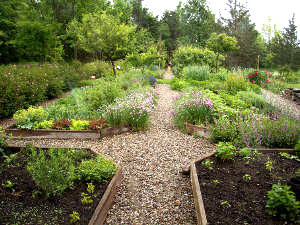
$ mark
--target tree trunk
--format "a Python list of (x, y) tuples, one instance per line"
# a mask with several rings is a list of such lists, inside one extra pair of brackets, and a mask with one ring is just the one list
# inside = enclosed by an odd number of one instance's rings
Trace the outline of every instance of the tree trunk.
[(114, 61), (110, 60), (111, 62), (114, 75), (115, 79), (116, 77), (116, 73)]

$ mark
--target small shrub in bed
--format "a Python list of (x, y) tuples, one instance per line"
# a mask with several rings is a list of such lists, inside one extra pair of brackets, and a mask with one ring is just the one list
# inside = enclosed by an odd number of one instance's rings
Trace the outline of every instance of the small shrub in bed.
[(245, 80), (242, 76), (233, 75), (229, 75), (231, 76), (228, 76), (225, 82), (225, 87), (227, 92), (233, 95), (240, 91), (247, 91), (249, 87), (251, 84)]
[(187, 85), (186, 81), (176, 78), (173, 78), (170, 83), (170, 86), (172, 90), (180, 91), (184, 89)]
[(216, 153), (217, 157), (218, 157), (223, 160), (231, 160), (236, 156), (237, 150), (236, 152), (236, 147), (230, 142), (219, 142), (218, 147), (217, 145)]
[(215, 120), (215, 123), (211, 127), (210, 137), (211, 141), (215, 143), (219, 141), (226, 142), (235, 142), (237, 138), (238, 140), (239, 135), (239, 131), (238, 128), (237, 123), (225, 117), (220, 117), (219, 119)]
[(102, 157), (98, 154), (97, 159), (91, 159), (82, 161), (77, 170), (77, 178), (78, 180), (89, 181), (101, 182), (109, 179), (113, 177), (117, 170), (117, 168), (113, 163), (111, 160), (107, 160)]
[(70, 126), (70, 130), (85, 130), (90, 124), (90, 122), (89, 121), (81, 120), (72, 120), (72, 125)]
[(37, 149), (33, 148), (27, 164), (26, 169), (31, 175), (35, 183), (40, 190), (44, 191), (47, 197), (54, 196), (61, 196), (65, 189), (72, 187), (76, 176), (75, 171), (75, 167), (74, 162), (68, 149), (57, 149), (51, 148), (48, 153), (48, 154), (42, 150), (38, 151)]
[(253, 84), (256, 84), (260, 86), (261, 86), (264, 85), (262, 86), (268, 85), (269, 82), (270, 84), (269, 77), (273, 76), (272, 75), (270, 72), (259, 71), (255, 71), (253, 72), (249, 74), (248, 73), (248, 77), (249, 81)]
[(300, 211), (300, 202), (296, 200), (295, 194), (290, 190), (290, 186), (278, 184), (273, 184), (272, 187), (272, 191), (271, 189), (268, 193), (268, 199), (266, 205), (266, 212), (270, 215), (278, 217), (283, 220), (288, 221), (296, 221), (299, 215)]

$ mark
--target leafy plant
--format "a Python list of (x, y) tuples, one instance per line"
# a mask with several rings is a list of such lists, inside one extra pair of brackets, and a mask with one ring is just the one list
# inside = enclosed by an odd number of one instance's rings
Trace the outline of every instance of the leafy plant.
[(4, 188), (11, 189), (13, 188), (15, 184), (11, 181), (9, 180), (7, 180), (6, 183), (2, 183), (2, 185)]
[(66, 119), (58, 121), (54, 121), (54, 128), (59, 129), (64, 129), (62, 130), (69, 128), (72, 124), (72, 122), (70, 120)]
[(250, 181), (252, 179), (251, 175), (247, 174), (244, 174), (243, 177), (242, 177), (244, 181)]
[(117, 167), (115, 166), (111, 160), (107, 160), (102, 157), (102, 156), (98, 155), (96, 161), (95, 159), (91, 159), (82, 161), (77, 170), (77, 179), (81, 180), (88, 181), (102, 182), (103, 180), (107, 180), (113, 177), (116, 171), (117, 171)]
[(173, 78), (170, 83), (170, 86), (172, 90), (178, 91), (182, 91), (187, 85), (186, 81), (176, 78)]
[(238, 153), (240, 156), (245, 157), (251, 157), (252, 153), (252, 150), (249, 148), (245, 147), (241, 149)]
[(81, 194), (81, 203), (84, 205), (92, 204), (93, 203), (93, 199), (87, 194), (83, 192)]
[(207, 159), (201, 163), (203, 166), (209, 169), (212, 169), (212, 166), (213, 162), (211, 160)]
[(93, 194), (95, 189), (95, 185), (92, 183), (88, 183), (87, 192), (91, 194)]
[(69, 215), (71, 219), (70, 218), (70, 222), (71, 224), (76, 222), (80, 220), (80, 216), (78, 212), (74, 211), (73, 212), (73, 213)]
[(214, 124), (211, 125), (211, 127), (210, 138), (212, 142), (220, 142), (218, 141), (227, 142), (235, 142), (239, 135), (239, 132), (238, 127), (236, 122), (227, 118), (228, 117), (223, 116), (218, 119), (215, 119)]
[(295, 160), (299, 161), (299, 158), (297, 156), (289, 154), (290, 153), (280, 152), (279, 155), (283, 157), (288, 159)]
[(255, 71), (252, 73), (248, 74), (248, 78), (249, 80), (252, 84), (256, 84), (261, 86), (262, 85), (264, 86), (268, 84), (269, 83), (270, 83), (269, 77), (273, 76), (272, 75), (272, 73), (268, 72), (269, 73), (262, 71)]
[(79, 120), (72, 120), (72, 125), (70, 126), (70, 130), (85, 130), (90, 124), (90, 122), (89, 121)]
[(227, 201), (221, 201), (220, 204), (221, 206), (230, 207), (231, 207), (231, 204)]
[(13, 118), (16, 122), (16, 126), (19, 128), (24, 129), (31, 129), (35, 127), (38, 123), (42, 122), (48, 118), (48, 113), (41, 107), (29, 107), (26, 111), (25, 109), (17, 111), (14, 115)]
[(267, 169), (270, 173), (273, 169), (273, 162), (269, 157), (268, 159), (265, 163), (266, 170)]
[(48, 153), (47, 153), (42, 150), (38, 150), (32, 147), (32, 153), (28, 160), (28, 163), (26, 167), (27, 170), (31, 175), (34, 181), (38, 188), (44, 191), (47, 197), (54, 196), (58, 195), (59, 197), (67, 188), (71, 188), (75, 179), (75, 166), (71, 156), (68, 149), (59, 149), (51, 148)]
[(229, 142), (219, 142), (219, 144), (217, 146), (216, 153), (217, 157), (221, 158), (223, 160), (231, 160), (235, 157), (236, 153), (236, 147), (231, 144), (233, 143)]
[(273, 184), (272, 186), (272, 190), (268, 191), (268, 199), (266, 205), (266, 210), (267, 214), (274, 216), (278, 216), (280, 218), (284, 220), (291, 221), (295, 221), (300, 212), (300, 202), (296, 201), (295, 194), (291, 191), (290, 190), (291, 187), (286, 185), (277, 184)]
[(49, 129), (53, 128), (54, 124), (53, 120), (47, 120), (40, 122), (35, 125), (33, 129)]

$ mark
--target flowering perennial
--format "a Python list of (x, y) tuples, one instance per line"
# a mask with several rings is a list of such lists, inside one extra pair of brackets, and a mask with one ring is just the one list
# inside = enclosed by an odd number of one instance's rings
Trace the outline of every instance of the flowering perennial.
[(154, 107), (156, 103), (156, 98), (155, 94), (151, 91), (144, 92), (139, 90), (135, 90), (128, 95), (122, 98), (117, 98), (115, 103), (106, 107), (102, 112), (105, 119), (106, 119), (107, 123), (113, 126), (123, 125), (127, 125), (131, 127), (134, 131), (145, 129), (148, 124), (150, 113)]
[(206, 97), (199, 91), (196, 91), (189, 93), (175, 97), (174, 100), (175, 104), (174, 109), (169, 113), (174, 116), (175, 123), (181, 128), (182, 127), (183, 127), (184, 122), (187, 122), (193, 124), (198, 124), (208, 123), (212, 122), (214, 109), (214, 105), (212, 100)]
[(272, 73), (268, 72), (259, 71), (255, 71), (255, 72), (248, 74), (248, 77), (249, 81), (253, 84), (261, 85), (270, 83), (270, 80), (269, 79), (272, 75)]

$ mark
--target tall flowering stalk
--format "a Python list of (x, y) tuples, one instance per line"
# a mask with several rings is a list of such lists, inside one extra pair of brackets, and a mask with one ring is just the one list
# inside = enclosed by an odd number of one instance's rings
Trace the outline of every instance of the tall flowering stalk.
[(171, 113), (174, 117), (175, 122), (179, 128), (183, 128), (184, 122), (186, 122), (199, 125), (200, 124), (204, 124), (212, 122), (213, 119), (214, 105), (212, 100), (206, 97), (199, 91), (193, 91), (195, 92), (188, 93), (181, 96), (179, 96), (175, 99), (174, 108), (171, 112)]
[(128, 95), (122, 98), (118, 98), (115, 103), (106, 107), (102, 112), (103, 115), (109, 125), (113, 126), (126, 125), (131, 127), (135, 131), (146, 129), (149, 121), (150, 113), (154, 107), (156, 103), (156, 98), (155, 94), (151, 91), (144, 92), (140, 90), (135, 90)]

